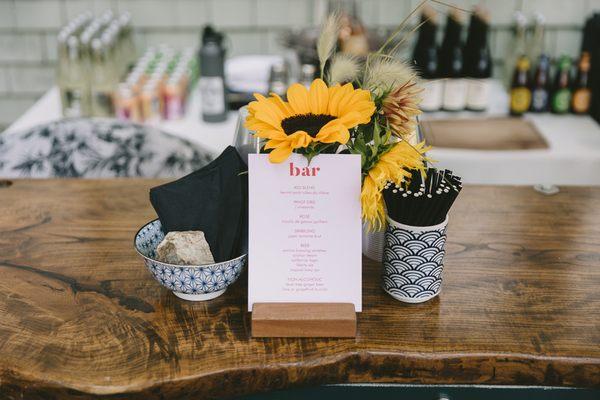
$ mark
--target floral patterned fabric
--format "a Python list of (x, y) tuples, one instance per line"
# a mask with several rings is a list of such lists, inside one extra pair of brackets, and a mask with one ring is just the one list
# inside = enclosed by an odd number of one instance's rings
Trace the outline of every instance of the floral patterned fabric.
[(198, 146), (150, 127), (108, 119), (66, 119), (60, 121), (36, 127), (24, 132), (9, 134), (0, 134), (0, 177), (9, 178), (20, 178), (24, 177), (37, 178), (62, 177), (107, 178), (116, 177), (176, 177), (187, 174), (204, 166), (213, 159), (210, 153)]

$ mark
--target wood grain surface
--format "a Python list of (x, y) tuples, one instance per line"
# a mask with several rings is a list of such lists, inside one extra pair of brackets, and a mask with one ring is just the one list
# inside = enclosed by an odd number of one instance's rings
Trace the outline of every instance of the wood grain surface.
[[(425, 120), (421, 122), (422, 130), (426, 142), (434, 147), (483, 150), (521, 150), (548, 149), (548, 144), (534, 123), (525, 119), (516, 117), (495, 117), (493, 118), (471, 118), (432, 120)], [(484, 136), (481, 132), (485, 132)]]
[(356, 339), (252, 339), (246, 305), (246, 280), (244, 276), (222, 296), (207, 303), (182, 302), (152, 279), (133, 249), (133, 237), (137, 229), (155, 216), (148, 200), (148, 189), (160, 182), (149, 180), (16, 180), (11, 186), (0, 188), (0, 398), (81, 398), (103, 394), (118, 399), (219, 398), (294, 386), (348, 382), (463, 383), (600, 387), (600, 188), (563, 188), (558, 195), (544, 196), (527, 187), (465, 187), (450, 218), (442, 294), (425, 304), (409, 305), (394, 300), (380, 289), (380, 264), (364, 259), (364, 311), (358, 317), (358, 333)]
[(350, 303), (253, 303), (251, 318), (251, 336), (255, 338), (266, 337), (276, 338), (281, 337), (326, 337), (330, 338), (341, 337), (356, 337), (356, 323), (357, 315), (354, 304)]

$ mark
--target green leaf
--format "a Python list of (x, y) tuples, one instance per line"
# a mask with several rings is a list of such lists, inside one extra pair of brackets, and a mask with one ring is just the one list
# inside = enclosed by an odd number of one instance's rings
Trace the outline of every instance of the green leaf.
[(381, 142), (380, 132), (380, 128), (378, 123), (375, 120), (373, 132), (373, 137), (374, 145), (377, 149), (378, 148)]

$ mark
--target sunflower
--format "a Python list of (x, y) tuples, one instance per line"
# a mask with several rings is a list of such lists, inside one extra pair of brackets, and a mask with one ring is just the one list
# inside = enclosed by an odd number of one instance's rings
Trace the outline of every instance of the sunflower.
[(265, 149), (272, 150), (268, 157), (273, 164), (283, 162), (294, 150), (334, 143), (346, 144), (350, 137), (349, 130), (360, 124), (368, 124), (376, 108), (369, 91), (353, 88), (352, 84), (327, 86), (323, 80), (315, 79), (309, 89), (300, 84), (292, 84), (287, 91), (287, 101), (282, 100), (278, 95), (274, 94), (267, 98), (259, 94), (255, 94), (256, 101), (251, 102), (248, 107), (249, 114), (244, 125), (260, 138), (267, 139)]
[(423, 142), (413, 147), (407, 142), (402, 140), (393, 145), (390, 150), (380, 156), (379, 160), (368, 172), (364, 178), (361, 193), (362, 216), (364, 220), (368, 222), (371, 229), (375, 230), (379, 230), (383, 228), (385, 219), (385, 212), (382, 191), (387, 182), (393, 182), (399, 186), (405, 180), (411, 177), (409, 170), (423, 170), (424, 153), (428, 150)]

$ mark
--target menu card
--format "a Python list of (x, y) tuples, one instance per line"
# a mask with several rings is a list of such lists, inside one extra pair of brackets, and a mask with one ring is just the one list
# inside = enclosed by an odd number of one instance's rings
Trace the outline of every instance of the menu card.
[(309, 166), (305, 156), (293, 153), (284, 163), (272, 164), (266, 154), (251, 154), (248, 161), (249, 173), (249, 274), (248, 307), (251, 312), (253, 304), (259, 302), (278, 302), (353, 303), (357, 312), (362, 310), (361, 291), (362, 273), (361, 236), (361, 160), (359, 155), (320, 155), (313, 158)]

